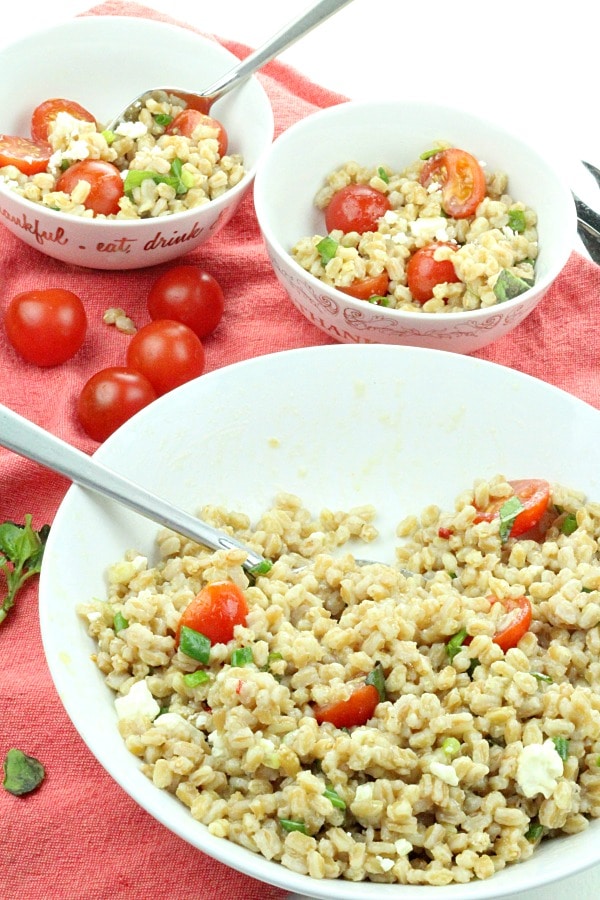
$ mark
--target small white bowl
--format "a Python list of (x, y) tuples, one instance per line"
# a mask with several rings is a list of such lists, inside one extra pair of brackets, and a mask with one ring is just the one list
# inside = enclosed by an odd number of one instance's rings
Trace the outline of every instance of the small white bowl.
[[(139, 17), (115, 16), (82, 16), (29, 36), (0, 50), (0, 133), (29, 137), (30, 113), (42, 101), (56, 97), (75, 100), (91, 112), (101, 122), (107, 122), (141, 92), (156, 87), (177, 87), (193, 91), (204, 89), (235, 65), (237, 58), (217, 42), (185, 28)], [(253, 181), (257, 165), (270, 146), (274, 131), (273, 113), (267, 95), (256, 78), (251, 78), (213, 106), (213, 115), (224, 122), (229, 138), (229, 152), (242, 154), (246, 174), (237, 185), (202, 207), (162, 217), (139, 220), (96, 220), (58, 212), (22, 198), (0, 182), (0, 222), (24, 242), (46, 254), (67, 263), (99, 269), (133, 269), (159, 264), (178, 258), (211, 238), (230, 220)]]
[[(277, 276), (295, 306), (320, 329), (341, 343), (357, 342), (401, 344), (466, 353), (473, 352), (509, 333), (535, 308), (566, 263), (575, 244), (576, 218), (571, 192), (551, 166), (534, 148), (507, 130), (468, 112), (423, 102), (350, 102), (324, 109), (295, 124), (275, 140), (258, 171), (254, 186), (255, 207), (266, 247)], [(352, 160), (364, 166), (388, 165), (398, 172), (405, 168), (436, 141), (445, 141), (461, 148), (485, 162), (489, 169), (507, 171), (511, 196), (533, 208), (538, 214), (539, 253), (535, 285), (518, 297), (481, 310), (443, 313), (412, 312), (385, 308), (350, 297), (307, 273), (290, 255), (291, 248), (300, 238), (326, 232), (322, 214), (314, 205), (314, 197), (331, 171)]]

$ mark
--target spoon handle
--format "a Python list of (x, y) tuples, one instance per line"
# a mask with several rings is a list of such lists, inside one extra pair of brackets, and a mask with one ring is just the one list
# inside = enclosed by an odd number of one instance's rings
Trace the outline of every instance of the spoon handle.
[(259, 48), (227, 72), (200, 94), (214, 101), (223, 95), (233, 87), (250, 76), (257, 70), (343, 7), (347, 5), (352, 0), (320, 0), (296, 19), (284, 27)]
[(229, 535), (212, 527), (108, 468), (86, 454), (0, 404), (0, 445), (14, 452), (64, 476), (79, 485), (114, 500), (147, 518), (214, 550), (237, 548), (245, 550), (248, 554), (243, 568), (250, 569), (264, 562), (264, 557)]

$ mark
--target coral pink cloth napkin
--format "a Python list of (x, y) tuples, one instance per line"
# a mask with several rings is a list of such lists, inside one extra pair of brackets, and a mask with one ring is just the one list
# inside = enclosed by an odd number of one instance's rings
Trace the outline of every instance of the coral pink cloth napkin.
[[(0, 760), (12, 746), (41, 759), (48, 777), (37, 792), (19, 799), (0, 788), (0, 818), (2, 834), (0, 861), (0, 897), (4, 900), (67, 900), (189, 900), (282, 900), (284, 892), (230, 870), (186, 844), (141, 810), (94, 760), (65, 714), (46, 667), (37, 618), (37, 581), (33, 579), (0, 629)], [(105, 366), (123, 364), (128, 337), (102, 323), (102, 314), (109, 305), (123, 306), (139, 326), (147, 320), (145, 298), (158, 270), (116, 273), (78, 269), (56, 262), (31, 249), (0, 227), (1, 313), (12, 296), (26, 289), (59, 286), (80, 294), (89, 312), (89, 332), (84, 347), (72, 361), (53, 369), (38, 369), (17, 358), (0, 327), (0, 402), (89, 453), (97, 447), (81, 430), (74, 416), (74, 400), (89, 375)], [(222, 233), (185, 258), (211, 271), (220, 280), (226, 295), (226, 313), (217, 331), (205, 341), (208, 371), (250, 357), (285, 349), (333, 342), (295, 311), (275, 278), (263, 246), (249, 195), (236, 215)], [(574, 251), (563, 273), (536, 311), (514, 333), (476, 355), (547, 380), (600, 408), (600, 343), (596, 314), (600, 299), (600, 269)], [(65, 480), (0, 448), (0, 520), (20, 521), (31, 512), (36, 527), (51, 521), (68, 485)], [(277, 133), (313, 111), (344, 100), (274, 60), (258, 74), (273, 104)], [(89, 14), (143, 16), (174, 21), (135, 3), (107, 2), (90, 10)], [(249, 52), (247, 47), (223, 41), (240, 58)]]

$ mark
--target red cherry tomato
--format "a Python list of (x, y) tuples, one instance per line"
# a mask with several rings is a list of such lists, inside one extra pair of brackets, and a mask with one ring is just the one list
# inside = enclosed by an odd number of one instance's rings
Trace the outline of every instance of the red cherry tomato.
[(450, 148), (436, 154), (427, 160), (421, 172), (420, 179), (421, 184), (427, 187), (433, 182), (439, 183), (442, 191), (442, 207), (447, 215), (456, 219), (466, 218), (474, 214), (480, 202), (484, 199), (486, 192), (485, 174), (479, 163), (471, 154), (456, 148)]
[(213, 332), (221, 320), (224, 309), (224, 295), (221, 287), (214, 277), (207, 272), (193, 265), (184, 265), (174, 267), (164, 272), (151, 286), (147, 302), (148, 311), (152, 319), (171, 319), (187, 325), (200, 339)]
[(428, 245), (415, 251), (409, 259), (406, 270), (408, 287), (413, 297), (418, 303), (423, 304), (433, 297), (433, 289), (437, 284), (449, 282), (453, 283), (461, 281), (455, 271), (454, 266), (451, 260), (435, 260), (435, 252), (441, 246), (448, 246), (456, 249), (457, 245), (439, 242)]
[(48, 143), (37, 143), (21, 137), (0, 134), (0, 167), (13, 166), (25, 175), (30, 176), (46, 171), (53, 151)]
[(380, 699), (377, 689), (374, 685), (364, 683), (355, 689), (347, 699), (338, 701), (322, 706), (314, 706), (314, 714), (318, 723), (328, 722), (339, 728), (348, 728), (365, 724), (371, 718)]
[(95, 373), (84, 385), (80, 393), (77, 404), (77, 415), (82, 426), (89, 436), (99, 442), (103, 441), (137, 412), (156, 399), (157, 395), (147, 378), (140, 372), (124, 367), (109, 367)]
[(45, 101), (37, 106), (32, 113), (31, 122), (31, 136), (34, 141), (43, 142), (47, 141), (50, 129), (59, 112), (65, 112), (77, 119), (95, 123), (95, 117), (77, 102), (60, 98), (54, 98)]
[[(513, 496), (517, 497), (523, 508), (516, 514), (509, 533), (509, 537), (518, 537), (536, 526), (545, 514), (550, 500), (550, 487), (547, 481), (540, 479), (523, 479), (509, 482), (513, 490)], [(501, 508), (512, 497), (493, 499), (484, 509), (478, 509), (473, 521), (477, 523), (484, 521), (490, 522), (500, 516)]]
[(128, 366), (144, 374), (153, 386), (157, 394), (161, 395), (203, 374), (205, 363), (205, 355), (203, 345), (195, 333), (187, 326), (180, 322), (164, 319), (160, 319), (149, 323), (136, 332), (131, 339), (127, 352), (127, 362)]
[(178, 134), (191, 138), (195, 129), (200, 125), (206, 126), (216, 130), (217, 132), (216, 138), (219, 145), (219, 155), (222, 157), (226, 154), (228, 145), (228, 136), (224, 127), (221, 122), (206, 114), (196, 109), (188, 107), (176, 115), (170, 124), (166, 127), (165, 132), (169, 134)]
[(102, 160), (87, 159), (72, 164), (59, 176), (55, 190), (71, 194), (80, 181), (85, 181), (91, 186), (88, 196), (83, 202), (85, 208), (93, 210), (94, 214), (109, 215), (116, 214), (119, 210), (119, 201), (124, 194), (123, 180), (119, 171), (113, 164)]
[(492, 640), (505, 652), (509, 649), (516, 647), (523, 636), (529, 630), (532, 619), (532, 607), (528, 598), (524, 596), (515, 599), (509, 598), (501, 600), (493, 595), (488, 598), (491, 603), (501, 602), (505, 610), (505, 616), (501, 619), (499, 628)]
[(210, 583), (201, 590), (183, 612), (177, 630), (176, 639), (178, 645), (181, 630), (184, 626), (201, 633), (213, 643), (226, 643), (232, 639), (235, 625), (245, 625), (248, 612), (248, 606), (245, 596), (239, 587), (234, 582), (224, 581)]
[(384, 271), (378, 275), (368, 278), (355, 280), (350, 286), (337, 288), (342, 292), (357, 299), (366, 300), (376, 296), (386, 296), (389, 284), (389, 275)]
[(7, 336), (14, 349), (27, 361), (42, 367), (52, 366), (65, 362), (77, 353), (84, 341), (87, 328), (87, 316), (81, 299), (70, 291), (58, 288), (40, 290), (31, 290), (15, 295), (9, 303), (4, 316), (4, 322)]
[(354, 232), (362, 233), (377, 230), (378, 220), (392, 207), (386, 195), (368, 185), (356, 184), (349, 184), (333, 195), (325, 211), (325, 220), (327, 231), (340, 230), (345, 233)]

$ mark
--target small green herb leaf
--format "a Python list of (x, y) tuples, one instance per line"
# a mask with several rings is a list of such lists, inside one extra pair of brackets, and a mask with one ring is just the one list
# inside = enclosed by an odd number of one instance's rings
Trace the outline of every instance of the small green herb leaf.
[(45, 770), (42, 764), (35, 758), (26, 754), (21, 750), (13, 748), (8, 751), (4, 763), (4, 769), (5, 777), (3, 783), (4, 789), (17, 796), (22, 796), (36, 789), (45, 778)]
[(517, 516), (524, 508), (520, 499), (516, 495), (509, 498), (501, 507), (499, 513), (499, 531), (501, 540), (505, 542), (509, 536)]
[(508, 213), (508, 227), (515, 232), (521, 234), (525, 231), (526, 225), (525, 214), (523, 210), (519, 209), (511, 209)]
[(462, 647), (467, 635), (467, 629), (463, 628), (448, 640), (446, 644), (446, 652), (451, 662)]
[(128, 620), (126, 619), (120, 611), (117, 611), (114, 616), (113, 621), (113, 625), (115, 633), (117, 633), (127, 628), (129, 624)]
[(377, 171), (379, 178), (387, 184), (389, 184), (389, 176), (387, 172), (384, 167), (379, 167)]
[(211, 675), (205, 670), (199, 669), (191, 673), (188, 673), (183, 676), (183, 680), (187, 687), (194, 688), (210, 681)]
[(279, 821), (281, 826), (285, 831), (289, 832), (298, 831), (304, 834), (308, 834), (308, 830), (306, 825), (304, 822), (288, 819), (280, 819)]
[(519, 277), (515, 275), (507, 269), (503, 269), (500, 273), (494, 286), (494, 293), (499, 303), (512, 299), (529, 290), (531, 284)]
[(567, 737), (561, 736), (557, 736), (552, 739), (556, 750), (558, 754), (563, 761), (567, 761), (569, 754), (569, 741)]
[(379, 699), (382, 703), (386, 698), (385, 677), (381, 663), (377, 662), (375, 666), (367, 676), (366, 679), (366, 684), (374, 685), (379, 695)]
[(576, 517), (574, 513), (568, 513), (562, 522), (560, 527), (561, 533), (568, 536), (572, 534), (576, 531), (578, 526)]
[(525, 836), (526, 840), (532, 843), (535, 843), (542, 837), (544, 830), (543, 826), (538, 822), (532, 821), (528, 830), (526, 831)]
[(3, 573), (6, 584), (6, 592), (4, 596), (0, 595), (0, 624), (4, 620), (14, 604), (17, 594), (29, 578), (40, 572), (44, 550), (50, 529), (50, 525), (45, 525), (37, 532), (32, 527), (32, 515), (26, 515), (23, 526), (9, 521), (0, 524), (0, 573)]

